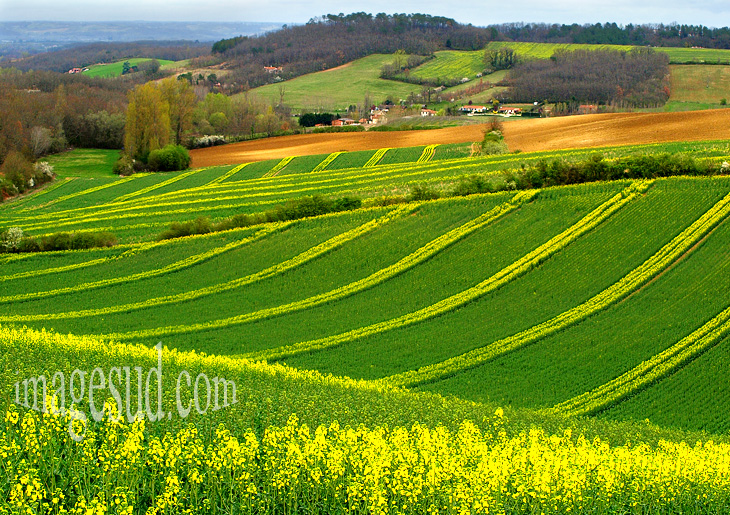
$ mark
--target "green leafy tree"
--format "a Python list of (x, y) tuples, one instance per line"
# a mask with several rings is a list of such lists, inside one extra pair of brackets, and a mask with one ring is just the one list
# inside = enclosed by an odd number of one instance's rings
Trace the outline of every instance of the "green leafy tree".
[(146, 162), (150, 152), (163, 147), (169, 143), (171, 134), (170, 107), (159, 87), (153, 83), (147, 83), (137, 87), (128, 93), (129, 103), (127, 110), (125, 130), (125, 150), (133, 158)]
[(187, 81), (181, 81), (173, 78), (169, 78), (160, 82), (159, 87), (165, 100), (169, 107), (170, 122), (172, 133), (172, 139), (175, 144), (180, 144), (188, 131), (192, 130), (193, 113), (197, 104), (197, 99), (192, 87)]

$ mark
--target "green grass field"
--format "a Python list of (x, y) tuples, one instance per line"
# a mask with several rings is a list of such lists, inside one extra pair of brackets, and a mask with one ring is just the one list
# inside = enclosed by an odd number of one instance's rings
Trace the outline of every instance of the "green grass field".
[(671, 93), (669, 101), (697, 104), (713, 105), (719, 108), (722, 99), (730, 100), (730, 66), (681, 65), (672, 65), (670, 69), (671, 75)]
[[(174, 173), (113, 177), (88, 156), (109, 156), (102, 151), (56, 156), (65, 173), (55, 185), (20, 200), (0, 204), (0, 227), (20, 227), (30, 235), (105, 228), (116, 233), (121, 243), (113, 248), (0, 255), (0, 446), (9, 480), (0, 483), (0, 500), (40, 507), (32, 489), (12, 490), (25, 474), (38, 479), (39, 498), (52, 499), (56, 488), (66, 491), (67, 506), (115, 498), (142, 513), (152, 505), (206, 510), (202, 498), (217, 509), (240, 512), (347, 512), (357, 504), (367, 513), (371, 494), (386, 500), (388, 513), (455, 513), (478, 502), (512, 513), (721, 513), (729, 501), (726, 468), (730, 462), (730, 390), (725, 386), (730, 328), (730, 261), (730, 177), (673, 177), (642, 181), (625, 180), (394, 203), (377, 200), (406, 196), (416, 184), (445, 192), (457, 179), (477, 173), (497, 185), (509, 180), (505, 173), (544, 159), (587, 160), (598, 151), (607, 159), (642, 154), (682, 153), (719, 163), (728, 160), (730, 145), (717, 141), (469, 157), (469, 144), (338, 153)], [(159, 390), (166, 416), (139, 426), (88, 421), (86, 443), (73, 443), (66, 426), (50, 417), (14, 420), (15, 382), (43, 374), (120, 370), (116, 385), (131, 392), (131, 411), (142, 406), (133, 393), (143, 388), (144, 376), (122, 378), (124, 367), (157, 367), (157, 342), (164, 344)], [(171, 222), (258, 212), (313, 194), (362, 197), (361, 209), (166, 240), (156, 238)], [(188, 376), (187, 392), (221, 376), (236, 382), (238, 403), (178, 416), (176, 392)], [(76, 402), (83, 413), (93, 409), (90, 393)], [(71, 485), (68, 463), (84, 481)], [(102, 385), (98, 398), (116, 398)]]
[(378, 78), (383, 64), (389, 64), (394, 60), (392, 55), (375, 54), (352, 62), (337, 68), (306, 75), (278, 84), (272, 84), (253, 89), (252, 92), (269, 101), (280, 102), (280, 87), (284, 88), (284, 102), (295, 110), (314, 111), (345, 111), (351, 104), (362, 104), (367, 93), (374, 103), (382, 103), (389, 97), (396, 103), (401, 99), (405, 99), (412, 92), (421, 91), (419, 86)]
[(53, 155), (43, 159), (53, 165), (55, 173), (60, 177), (113, 177), (113, 166), (119, 155), (119, 151), (115, 150), (87, 149), (76, 149), (60, 154)]
[[(87, 71), (83, 73), (91, 77), (119, 77), (122, 73), (124, 63), (129, 62), (131, 66), (135, 66), (147, 61), (151, 60), (151, 58), (131, 58), (112, 63), (91, 65)], [(157, 59), (162, 67), (177, 64), (173, 61), (161, 59)]]

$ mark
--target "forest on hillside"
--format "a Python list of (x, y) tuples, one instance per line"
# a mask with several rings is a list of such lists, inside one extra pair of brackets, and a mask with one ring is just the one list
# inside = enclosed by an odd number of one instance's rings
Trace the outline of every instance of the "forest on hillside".
[(511, 102), (532, 102), (536, 100), (545, 100), (551, 103), (562, 103), (566, 112), (577, 112), (580, 103), (610, 104), (616, 107), (654, 107), (663, 105), (669, 99), (669, 58), (665, 53), (657, 52), (649, 48), (637, 48), (627, 52), (608, 50), (582, 50), (557, 52), (551, 59), (537, 60), (525, 60), (514, 67), (507, 82), (511, 88), (503, 95)]
[(698, 47), (722, 49), (730, 49), (730, 27), (711, 28), (701, 25), (673, 24), (629, 24), (621, 26), (615, 23), (577, 24), (510, 23), (490, 26), (488, 29), (492, 40), (545, 43), (608, 44), (665, 47)]
[(328, 15), (312, 19), (305, 25), (288, 27), (257, 37), (241, 37), (220, 41), (213, 46), (214, 54), (220, 62), (225, 62), (233, 72), (232, 79), (253, 87), (271, 82), (273, 77), (262, 68), (266, 66), (283, 67), (278, 78), (286, 80), (303, 74), (335, 67), (365, 56), (377, 53), (393, 53), (401, 49), (410, 54), (428, 55), (441, 49), (476, 50), (483, 48), (488, 41), (488, 32), (484, 29), (458, 23), (453, 19), (422, 14), (379, 14), (356, 13), (348, 15)]

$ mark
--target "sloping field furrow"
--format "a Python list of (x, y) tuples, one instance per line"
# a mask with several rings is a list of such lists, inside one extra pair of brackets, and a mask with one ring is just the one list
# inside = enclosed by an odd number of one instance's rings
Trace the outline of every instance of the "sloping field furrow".
[[(605, 146), (726, 139), (730, 138), (730, 110), (721, 109), (686, 113), (635, 113), (601, 114), (529, 120), (504, 124), (505, 140), (510, 150), (520, 150), (524, 152)], [(484, 125), (470, 125), (459, 127), (420, 131), (375, 132), (355, 133), (315, 134), (271, 138), (265, 141), (247, 142), (191, 151), (193, 166), (197, 167), (281, 158), (296, 155), (326, 154), (334, 147), (345, 151), (374, 150), (385, 147), (406, 147), (423, 145), (482, 141)]]
[(308, 341), (259, 353), (253, 356), (258, 359), (282, 359), (302, 353), (317, 351), (376, 334), (411, 325), (452, 311), (498, 288), (525, 273), (587, 232), (591, 230), (626, 204), (644, 192), (650, 186), (649, 182), (633, 183), (620, 194), (615, 196), (592, 211), (575, 224), (489, 278), (466, 290), (417, 311), (389, 320), (343, 333), (315, 340)]
[(329, 155), (319, 164), (311, 172), (317, 172), (326, 170), (328, 166), (340, 156), (345, 152), (337, 151), (339, 152), (334, 152)]
[(661, 353), (703, 325), (727, 307), (727, 293), (729, 286), (730, 262), (724, 253), (730, 233), (730, 225), (725, 220), (697, 248), (624, 301), (615, 304), (576, 325), (571, 326), (556, 334), (550, 335), (519, 351), (502, 355), (478, 367), (421, 387), (425, 390), (443, 393), (457, 393), (460, 397), (477, 401), (487, 399), (512, 405), (548, 408), (606, 384), (642, 363)]
[[(418, 165), (414, 163), (377, 167), (371, 172), (363, 173), (362, 169), (337, 172), (312, 174), (308, 178), (289, 176), (276, 179), (252, 179), (244, 182), (240, 181), (188, 189), (157, 195), (143, 201), (130, 201), (122, 204), (110, 203), (100, 206), (62, 210), (44, 215), (45, 226), (53, 227), (51, 220), (86, 214), (91, 217), (96, 217), (95, 211), (101, 211), (106, 215), (113, 213), (123, 213), (127, 210), (144, 210), (159, 206), (171, 206), (173, 201), (183, 201), (190, 205), (218, 200), (231, 200), (233, 195), (242, 195), (249, 192), (260, 197), (265, 191), (287, 190), (284, 195), (293, 195), (295, 186), (329, 185), (342, 182), (343, 186), (349, 181), (365, 185), (364, 179), (380, 177), (384, 179), (389, 176), (395, 179), (418, 178), (417, 170), (424, 172), (422, 177), (435, 179), (441, 176), (459, 175), (503, 169), (537, 160), (558, 157), (569, 159), (585, 158), (586, 150), (571, 151), (555, 151), (525, 155), (512, 155), (483, 158), (451, 160), (445, 163), (434, 162)], [(628, 148), (614, 147), (600, 149), (607, 158), (624, 155), (639, 151), (652, 153), (694, 151), (709, 156), (723, 155), (728, 152), (730, 145), (718, 142), (690, 144), (633, 146)], [(11, 216), (19, 226), (25, 218), (38, 224), (37, 216), (30, 217), (19, 215)], [(400, 151), (409, 149), (394, 149), (384, 156), (384, 160)], [(257, 162), (245, 169), (256, 167)], [(296, 159), (288, 168), (296, 164)]]
[(290, 156), (283, 159), (266, 173), (263, 176), (263, 178), (267, 178), (275, 176), (287, 166), (296, 156)]
[(35, 190), (20, 197), (15, 199), (11, 202), (6, 202), (0, 203), (0, 212), (11, 212), (15, 210), (21, 209), (27, 204), (38, 204), (38, 199), (42, 200), (46, 199), (49, 194), (71, 182), (79, 178), (73, 177), (61, 177), (56, 179), (53, 183), (44, 185), (40, 190)]
[(245, 163), (234, 167), (232, 169), (209, 182), (204, 186), (207, 186), (221, 183), (232, 177), (252, 163)]
[(439, 380), (475, 367), (504, 353), (511, 352), (580, 322), (630, 295), (682, 257), (703, 239), (713, 228), (730, 214), (730, 193), (680, 234), (647, 260), (619, 281), (589, 300), (543, 323), (539, 324), (517, 334), (436, 364), (387, 378), (389, 383), (404, 386), (413, 386)]
[[(372, 287), (408, 270), (447, 248), (455, 242), (483, 226), (490, 223), (515, 209), (522, 203), (531, 199), (535, 192), (518, 193), (512, 200), (497, 207), (471, 221), (433, 240), (394, 264), (360, 280), (330, 291), (299, 301), (247, 314), (196, 324), (180, 325), (130, 333), (116, 333), (110, 337), (116, 340), (141, 339), (162, 336), (169, 336), (238, 325), (311, 308), (326, 303), (336, 301)], [(407, 206), (399, 210), (408, 210), (413, 209)]]
[(424, 163), (429, 161), (433, 158), (435, 153), (435, 149), (440, 145), (437, 144), (427, 145), (420, 157), (418, 158), (417, 163)]
[(730, 403), (730, 383), (726, 380), (727, 372), (730, 367), (730, 335), (725, 338), (658, 382), (632, 393), (632, 395), (598, 414), (597, 418), (609, 420), (649, 420), (653, 423), (665, 427), (678, 427), (715, 433), (726, 433), (730, 425), (730, 414), (726, 408)]
[(360, 169), (365, 168), (365, 165), (372, 157), (376, 153), (370, 150), (365, 151), (345, 152), (340, 155), (332, 162), (327, 166), (327, 170), (332, 171), (350, 169)]
[(277, 223), (261, 229), (253, 235), (190, 257), (154, 270), (150, 270), (126, 276), (117, 277), (50, 290), (23, 293), (14, 295), (7, 295), (0, 297), (0, 304), (52, 297), (65, 294), (106, 287), (116, 284), (124, 283), (166, 274), (193, 266), (218, 255), (251, 243), (276, 231), (289, 227), (292, 223)]
[[(240, 288), (226, 291), (180, 304), (164, 305), (143, 311), (32, 323), (36, 327), (51, 326), (60, 331), (79, 334), (98, 333), (100, 326), (112, 331), (130, 331), (223, 318), (301, 300), (335, 289), (369, 275), (389, 265), (440, 235), (489, 210), (514, 194), (497, 194), (469, 201), (453, 200), (445, 202), (451, 206), (447, 213), (442, 207), (445, 201), (423, 203), (411, 215), (399, 217), (299, 267)], [(186, 270), (102, 289), (65, 294), (63, 308), (52, 298), (9, 304), (9, 311), (18, 315), (92, 309), (123, 303), (143, 303), (151, 298), (180, 294), (239, 279), (293, 258), (316, 245), (391, 211), (393, 206), (332, 214), (299, 221), (289, 230), (276, 233), (251, 245), (224, 254)], [(55, 278), (51, 287), (38, 282), (23, 289), (17, 284), (13, 293), (23, 293), (32, 289), (40, 290), (55, 289), (78, 283), (71, 273)], [(235, 336), (218, 340), (218, 346), (245, 345), (247, 340)], [(185, 346), (184, 338), (170, 339), (180, 348)], [(190, 254), (195, 253), (196, 244), (188, 249)], [(153, 262), (148, 268), (158, 268)]]
[[(344, 346), (309, 355), (302, 355), (285, 360), (288, 365), (357, 378), (379, 379), (434, 365), (519, 333), (572, 309), (615, 283), (654, 254), (709, 209), (730, 190), (728, 180), (718, 180), (715, 188), (698, 187), (704, 180), (678, 179), (658, 180), (645, 196), (629, 204), (603, 223), (522, 277), (503, 286), (498, 290), (454, 311), (419, 324), (362, 339)], [(492, 273), (483, 271), (480, 265), (520, 243), (512, 240), (532, 239), (529, 231), (534, 227), (538, 234), (557, 234), (542, 227), (543, 221), (524, 219), (522, 230), (511, 232), (504, 223), (479, 238), (471, 237), (473, 259), (462, 267), (450, 266), (459, 256), (452, 251), (440, 266), (422, 266), (409, 283), (401, 282), (399, 291), (413, 291), (412, 296), (431, 283), (458, 284), (461, 275), (486, 277)], [(548, 199), (541, 195), (543, 210), (553, 218), (563, 217), (562, 210), (571, 205), (576, 213), (592, 210), (587, 203), (579, 206), (577, 199), (610, 184), (593, 184), (587, 191), (586, 186), (553, 189), (558, 196)], [(275, 328), (267, 325), (261, 328), (271, 334), (273, 340), (285, 343), (287, 339), (278, 329), (289, 321), (283, 318)], [(389, 305), (403, 303), (400, 296), (383, 292), (381, 296)], [(620, 184), (612, 183), (607, 197), (616, 193)], [(348, 316), (340, 311), (331, 310), (329, 316)], [(571, 191), (583, 193), (578, 197), (565, 195)], [(509, 260), (504, 266), (523, 254), (531, 247)], [(645, 224), (652, 219), (651, 228)]]
[(43, 205), (46, 207), (85, 195), (87, 195), (111, 188), (117, 187), (134, 180), (138, 180), (146, 175), (144, 174), (139, 174), (139, 175), (118, 179), (114, 179), (107, 183), (101, 185), (83, 189), (83, 190), (61, 196), (47, 202)]
[(114, 199), (113, 202), (122, 202), (151, 192), (168, 185), (173, 184), (191, 175), (199, 172), (201, 170), (194, 170), (184, 173), (177, 173), (171, 178), (144, 188), (138, 188), (131, 192), (120, 196)]
[(668, 376), (678, 370), (721, 341), (730, 331), (730, 307), (729, 307), (673, 346), (645, 361), (620, 376), (590, 391), (567, 400), (555, 406), (549, 411), (577, 415), (589, 415), (605, 410)]
[[(471, 287), (482, 278), (490, 276), (575, 222), (582, 216), (615, 194), (625, 183), (608, 185), (594, 185), (588, 194), (566, 196), (567, 202), (559, 201), (548, 192), (540, 193), (535, 200), (456, 242), (452, 246), (420, 264), (378, 285), (335, 302), (253, 323), (174, 337), (175, 345), (184, 348), (213, 349), (216, 341), (238, 341), (244, 344), (236, 353), (257, 351), (323, 337), (397, 317), (414, 311)], [(342, 275), (339, 282), (328, 288), (319, 288), (314, 294), (347, 284), (389, 266), (435, 237), (487, 211), (510, 197), (506, 193), (483, 195), (424, 203), (418, 214), (428, 212), (429, 217), (420, 222), (416, 219), (417, 234), (429, 228), (430, 239), (421, 239), (418, 245), (405, 248), (401, 242), (397, 253), (389, 252), (394, 243), (389, 240), (370, 242), (356, 259), (370, 268), (370, 272)], [(310, 273), (315, 282), (322, 282), (321, 276), (339, 272), (338, 263), (326, 257), (330, 267), (319, 265)], [(300, 280), (301, 284), (284, 286), (284, 291), (293, 291), (301, 299), (300, 289), (312, 290), (308, 283)], [(458, 223), (448, 227), (442, 223), (461, 211), (465, 211)], [(353, 258), (343, 255), (338, 260), (352, 267)], [(227, 309), (228, 316), (235, 316), (248, 310)], [(420, 228), (420, 224), (432, 226), (440, 225), (444, 228), (439, 233), (428, 227)], [(294, 300), (283, 296), (283, 300), (264, 307), (274, 306)], [(203, 321), (206, 317), (193, 314), (194, 321)], [(210, 311), (215, 318), (222, 318), (223, 313)], [(154, 327), (161, 324), (147, 322), (142, 327)], [(375, 255), (382, 265), (372, 267)], [(387, 260), (380, 257), (385, 251), (391, 253)], [(224, 303), (233, 305), (234, 300), (218, 299)], [(435, 345), (436, 341), (426, 337), (424, 341)], [(346, 346), (361, 346), (359, 341)], [(379, 338), (388, 338), (386, 333)]]
[(376, 166), (390, 148), (386, 147), (377, 150), (373, 155), (363, 166), (363, 168), (368, 168)]
[(102, 308), (96, 308), (77, 311), (28, 315), (4, 316), (0, 315), (0, 322), (37, 321), (77, 318), (128, 312), (198, 299), (209, 295), (218, 294), (241, 287), (290, 271), (335, 249), (380, 227), (396, 218), (403, 216), (417, 209), (419, 205), (411, 204), (394, 209), (385, 215), (336, 236), (299, 254), (291, 259), (281, 262), (255, 273), (223, 283), (189, 291), (179, 294), (148, 299), (144, 301)]

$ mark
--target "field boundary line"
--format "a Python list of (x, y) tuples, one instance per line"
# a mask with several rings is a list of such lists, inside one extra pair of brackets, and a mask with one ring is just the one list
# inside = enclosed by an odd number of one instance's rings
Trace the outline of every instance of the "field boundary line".
[[(532, 199), (538, 192), (537, 191), (520, 192), (511, 199), (462, 225), (443, 234), (388, 267), (379, 270), (362, 279), (314, 296), (290, 303), (236, 316), (194, 324), (179, 325), (125, 333), (116, 333), (105, 336), (119, 341), (151, 337), (157, 337), (198, 332), (242, 324), (309, 309), (326, 303), (345, 298), (380, 284), (431, 258), (438, 253), (451, 246), (457, 241), (519, 207), (523, 203)], [(394, 209), (391, 216), (397, 216), (404, 212), (409, 212), (421, 206), (422, 202)]]
[(435, 150), (440, 144), (433, 144), (425, 147), (420, 157), (416, 161), (417, 164), (422, 163), (427, 163), (432, 159), (435, 154)]
[(586, 301), (548, 320), (513, 335), (434, 364), (387, 377), (381, 380), (394, 385), (410, 387), (438, 381), (479, 366), (501, 355), (514, 351), (579, 323), (593, 315), (619, 302), (639, 289), (680, 259), (730, 214), (730, 193), (714, 205), (683, 231), (649, 258), (618, 281)]
[(137, 174), (131, 176), (116, 180), (112, 182), (102, 185), (85, 189), (81, 191), (69, 194), (52, 200), (42, 205), (34, 207), (33, 209), (44, 208), (55, 204), (67, 200), (88, 194), (97, 192), (109, 188), (120, 185), (139, 178), (149, 175), (150, 174)]
[(382, 148), (377, 150), (374, 154), (361, 168), (370, 168), (376, 166), (382, 159), (385, 155), (392, 148)]
[[(39, 191), (35, 191), (28, 194), (21, 198), (10, 201), (4, 206), (10, 207), (21, 206), (26, 203), (52, 191), (74, 180), (78, 180), (78, 177), (62, 177), (54, 183), (50, 184)], [(22, 208), (17, 211), (21, 213), (29, 211), (34, 208)]]
[(158, 269), (141, 272), (129, 275), (80, 284), (73, 286), (38, 292), (34, 292), (0, 297), (0, 304), (52, 297), (69, 293), (74, 293), (111, 286), (164, 275), (191, 267), (227, 252), (236, 249), (265, 237), (277, 231), (291, 226), (295, 222), (283, 222), (261, 229), (251, 236), (227, 244), (180, 260)]
[(185, 292), (178, 294), (148, 299), (144, 301), (107, 307), (66, 312), (30, 315), (0, 315), (0, 322), (35, 321), (77, 318), (127, 312), (165, 305), (190, 301), (207, 296), (225, 292), (285, 273), (318, 258), (343, 245), (414, 211), (421, 206), (415, 205), (404, 206), (331, 238), (287, 260), (273, 265), (265, 269), (228, 282)]
[(290, 156), (284, 158), (275, 165), (267, 172), (261, 178), (270, 178), (275, 176), (289, 164), (296, 156)]
[(304, 353), (318, 351), (339, 346), (345, 343), (388, 331), (409, 326), (450, 312), (500, 288), (505, 284), (523, 275), (604, 221), (626, 204), (644, 193), (653, 181), (637, 181), (590, 212), (574, 224), (513, 263), (472, 287), (419, 310), (385, 321), (358, 328), (335, 335), (280, 347), (244, 356), (255, 359), (278, 360)]
[(730, 306), (706, 323), (675, 344), (612, 380), (591, 390), (560, 403), (545, 411), (549, 413), (557, 413), (571, 415), (592, 415), (609, 409), (631, 396), (659, 382), (685, 366), (716, 345), (730, 332)]
[(310, 173), (323, 171), (340, 155), (346, 153), (341, 151), (337, 151), (339, 152), (334, 152), (330, 154), (321, 162), (315, 167), (314, 167)]
[(114, 199), (111, 203), (124, 202), (128, 200), (139, 196), (176, 182), (205, 169), (197, 169), (192, 171), (186, 172), (175, 176), (158, 184), (152, 185), (146, 188), (126, 194)]
[(237, 166), (226, 172), (222, 175), (218, 177), (203, 185), (202, 187), (219, 184), (236, 174), (252, 163), (244, 163)]

